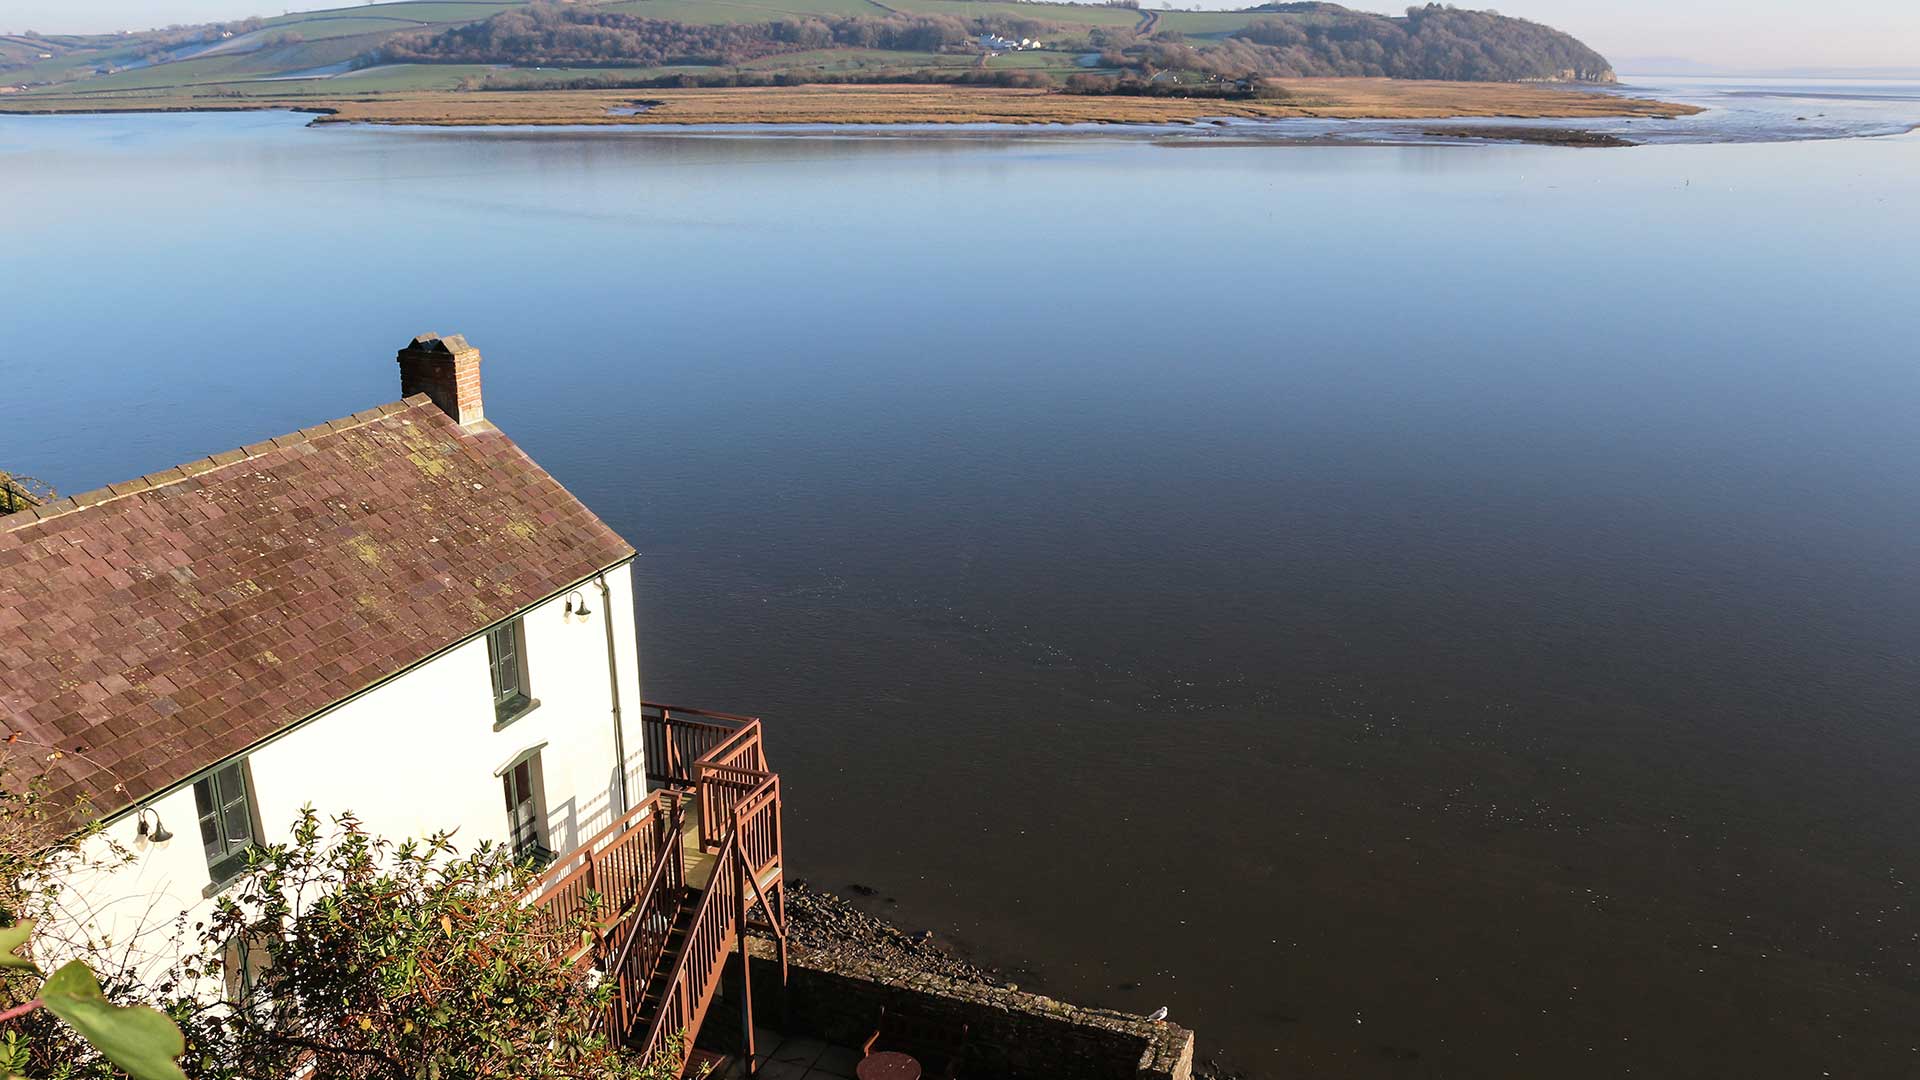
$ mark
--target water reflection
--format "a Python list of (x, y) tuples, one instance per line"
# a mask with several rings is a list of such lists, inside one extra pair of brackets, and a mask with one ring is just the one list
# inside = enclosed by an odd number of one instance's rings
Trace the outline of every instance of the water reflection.
[(1920, 272), (1920, 139), (1664, 147), (1598, 154), (1531, 147), (1307, 147), (1183, 152), (1125, 139), (786, 139), (304, 128), (298, 116), (0, 118), (0, 380), (17, 406), (0, 423), (0, 463), (80, 491), (357, 410), (395, 394), (391, 351), (420, 330), (463, 331), (486, 352), (488, 414), (639, 547), (649, 695), (770, 716), (798, 872), (824, 884), (873, 883), (905, 922), (945, 929), (1066, 996), (1144, 1010), (1163, 1003), (1255, 1076), (1899, 1075), (1913, 1070), (1919, 745), (1910, 718), (1920, 691), (1920, 439), (1907, 300)]

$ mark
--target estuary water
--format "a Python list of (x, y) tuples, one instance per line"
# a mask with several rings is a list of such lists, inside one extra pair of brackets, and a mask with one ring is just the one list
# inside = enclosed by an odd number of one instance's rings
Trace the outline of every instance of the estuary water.
[[(643, 672), (649, 698), (767, 716), (797, 874), (960, 943), (1028, 988), (1143, 1013), (1165, 1003), (1229, 1067), (1263, 1077), (1914, 1077), (1920, 1066), (1920, 618), (1920, 137), (1737, 140), (1598, 151), (1518, 146), (1169, 146), (1127, 138), (807, 138), (313, 128), (287, 114), (0, 118), (0, 465), (79, 491), (358, 410), (397, 394), (393, 351), (417, 331), (463, 332), (484, 351), (488, 414), (641, 550)], [(1726, 130), (1844, 111), (1878, 132), (1920, 121), (1920, 88), (1786, 89), (1711, 83), (1671, 89), (1712, 98)]]

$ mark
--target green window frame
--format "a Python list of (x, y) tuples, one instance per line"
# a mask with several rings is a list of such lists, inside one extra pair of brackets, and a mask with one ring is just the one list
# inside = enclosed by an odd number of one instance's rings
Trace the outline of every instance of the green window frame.
[(244, 760), (221, 767), (195, 781), (193, 787), (202, 840), (210, 874), (215, 884), (225, 883), (246, 869), (247, 854), (256, 845), (256, 831), (249, 771)]
[(504, 722), (526, 711), (532, 702), (528, 687), (523, 619), (516, 618), (487, 632), (486, 636), (496, 718), (496, 722)]

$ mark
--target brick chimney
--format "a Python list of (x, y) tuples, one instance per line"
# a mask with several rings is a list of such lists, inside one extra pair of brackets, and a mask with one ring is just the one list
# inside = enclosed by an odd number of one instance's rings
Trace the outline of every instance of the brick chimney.
[(397, 353), (401, 375), (402, 397), (424, 392), (445, 412), (463, 426), (483, 420), (480, 371), (481, 354), (460, 335), (420, 334)]

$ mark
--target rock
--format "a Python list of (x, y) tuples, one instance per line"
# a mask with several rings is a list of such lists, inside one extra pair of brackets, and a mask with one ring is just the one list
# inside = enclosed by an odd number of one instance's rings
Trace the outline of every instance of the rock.
[[(930, 930), (911, 932), (855, 907), (849, 900), (795, 881), (788, 886), (786, 901), (790, 942), (797, 946), (845, 958), (880, 962), (906, 973), (932, 975), (962, 983), (991, 987), (996, 981), (977, 966), (949, 952)], [(848, 890), (864, 896), (877, 895), (877, 890), (852, 884)]]

